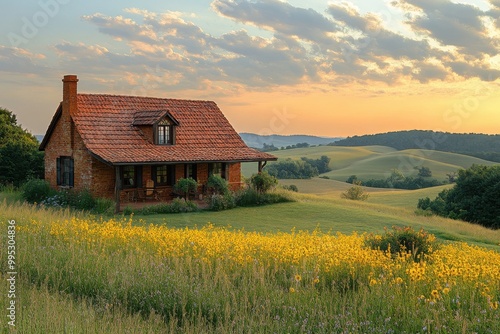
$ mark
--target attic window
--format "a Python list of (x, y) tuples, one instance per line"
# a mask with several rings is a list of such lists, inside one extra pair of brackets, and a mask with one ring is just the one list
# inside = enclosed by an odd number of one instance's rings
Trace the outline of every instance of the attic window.
[(161, 145), (173, 145), (174, 141), (173, 139), (174, 135), (174, 132), (173, 125), (168, 119), (164, 119), (158, 123), (156, 127), (156, 144)]

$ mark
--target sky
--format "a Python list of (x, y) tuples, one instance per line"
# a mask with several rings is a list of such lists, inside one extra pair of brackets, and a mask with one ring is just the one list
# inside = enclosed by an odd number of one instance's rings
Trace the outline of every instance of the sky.
[(66, 73), (79, 75), (78, 92), (146, 96), (215, 101), (237, 131), (264, 134), (305, 134), (333, 137), (418, 129), (465, 133), (500, 134), (500, 0), (350, 0), (346, 1), (258, 0), (135, 1), (129, 0), (36, 0), (14, 1), (1, 0), (0, 31), (0, 106), (15, 112), (20, 124), (34, 134), (44, 134), (62, 97), (62, 78)]

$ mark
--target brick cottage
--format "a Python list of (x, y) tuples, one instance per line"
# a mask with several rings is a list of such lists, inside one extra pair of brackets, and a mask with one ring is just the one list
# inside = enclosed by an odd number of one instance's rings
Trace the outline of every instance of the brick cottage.
[(45, 178), (54, 189), (87, 189), (95, 196), (115, 199), (118, 211), (121, 202), (135, 200), (152, 194), (156, 200), (168, 200), (173, 198), (173, 186), (179, 178), (193, 177), (200, 185), (198, 192), (203, 193), (209, 175), (219, 175), (227, 180), (232, 190), (241, 187), (241, 162), (259, 162), (259, 172), (267, 161), (277, 160), (274, 156), (248, 147), (239, 136), (214, 102), (100, 94), (77, 94), (78, 78), (74, 75), (65, 75), (63, 81), (63, 98), (50, 124), (40, 147), (45, 153)]

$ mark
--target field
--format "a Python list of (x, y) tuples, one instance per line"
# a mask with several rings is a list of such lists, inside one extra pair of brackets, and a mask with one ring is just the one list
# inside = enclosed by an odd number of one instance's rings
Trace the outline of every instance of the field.
[[(13, 203), (14, 194), (1, 194), (10, 200), (0, 204), (0, 228), (7, 232), (7, 220), (16, 220), (17, 266), (17, 328), (30, 333), (59, 332), (84, 333), (232, 333), (239, 332), (266, 333), (365, 333), (466, 332), (495, 333), (500, 331), (500, 283), (500, 231), (491, 231), (476, 225), (435, 217), (424, 217), (415, 214), (415, 204), (419, 197), (436, 195), (442, 188), (406, 191), (371, 190), (368, 202), (353, 202), (339, 198), (342, 182), (318, 179), (332, 183), (336, 188), (320, 194), (296, 194), (296, 202), (255, 208), (238, 208), (230, 211), (132, 217), (92, 217), (83, 213), (45, 209)], [(430, 257), (418, 263), (405, 256), (394, 258), (363, 246), (368, 233), (381, 234), (393, 225), (423, 228), (437, 236), (440, 245)], [(6, 232), (2, 236), (1, 258), (6, 259)], [(8, 270), (2, 262), (2, 280), (6, 280)], [(0, 307), (5, 310), (8, 306), (6, 298), (1, 298)], [(3, 283), (0, 294), (8, 294)]]
[[(345, 181), (350, 175), (357, 175), (360, 180), (375, 179), (386, 179), (390, 174), (392, 169), (397, 169), (407, 176), (416, 176), (417, 172), (414, 167), (424, 166), (430, 168), (435, 178), (441, 181), (447, 180), (446, 174), (470, 167), (474, 164), (492, 165), (496, 163), (469, 156), (459, 154), (427, 150), (420, 150), (414, 149), (399, 151), (389, 147), (381, 146), (346, 147), (324, 146), (276, 151), (271, 153), (281, 159), (290, 158), (297, 161), (302, 157), (307, 157), (311, 159), (317, 159), (324, 155), (330, 157), (331, 161), (329, 166), (333, 171), (321, 175), (340, 181)], [(247, 177), (256, 172), (258, 167), (254, 164), (249, 163), (243, 165), (242, 173)]]
[[(83, 212), (47, 209), (20, 203), (17, 192), (0, 193), (1, 266), (0, 277), (5, 283), (10, 276), (7, 264), (8, 224), (14, 219), (16, 227), (16, 330), (2, 322), (2, 332), (39, 333), (397, 333), (500, 333), (500, 232), (463, 222), (432, 216), (422, 216), (415, 210), (419, 197), (434, 197), (450, 185), (413, 191), (366, 188), (370, 198), (363, 203), (341, 199), (340, 194), (351, 186), (341, 179), (355, 169), (359, 176), (382, 177), (385, 169), (404, 156), (419, 155), (422, 151), (396, 151), (386, 147), (317, 147), (277, 152), (297, 159), (304, 155), (314, 159), (328, 154), (332, 159), (330, 179), (282, 180), (282, 184), (296, 184), (301, 192), (293, 194), (295, 202), (217, 212), (204, 211), (185, 214), (95, 217)], [(391, 226), (410, 227), (435, 241), (430, 255), (417, 259), (405, 254), (398, 256), (368, 247), (365, 242), (371, 238), (380, 238)], [(425, 158), (432, 170), (442, 173), (479, 161), (472, 158), (435, 152)], [(1, 284), (0, 294), (7, 297), (12, 286)], [(0, 308), (7, 311), (10, 298), (0, 298)], [(365, 167), (369, 162), (374, 166), (370, 170)]]

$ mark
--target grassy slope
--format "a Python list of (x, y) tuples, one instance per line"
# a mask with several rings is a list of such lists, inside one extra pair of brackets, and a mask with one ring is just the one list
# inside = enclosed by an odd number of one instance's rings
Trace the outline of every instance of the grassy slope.
[(416, 229), (423, 228), (443, 240), (459, 240), (493, 248), (499, 251), (500, 230), (494, 231), (475, 225), (438, 217), (430, 217), (416, 216), (415, 211), (416, 203), (419, 198), (427, 196), (434, 197), (443, 187), (434, 188), (414, 191), (388, 191), (372, 192), (368, 202), (360, 202), (345, 200), (333, 195), (320, 197), (316, 195), (297, 194), (297, 202), (252, 208), (239, 208), (227, 211), (215, 212), (203, 212), (184, 214), (149, 216), (142, 216), (143, 224), (155, 223), (175, 227), (187, 227), (202, 226), (210, 222), (216, 225), (261, 232), (289, 232), (294, 228), (298, 230), (313, 230), (318, 227), (323, 231), (341, 232), (347, 234), (355, 232), (383, 232), (384, 228), (394, 225), (405, 226), (411, 226)]
[[(447, 174), (462, 168), (467, 168), (474, 164), (492, 165), (496, 163), (460, 154), (435, 151), (414, 149), (399, 151), (392, 148), (381, 146), (347, 147), (321, 146), (317, 147), (270, 152), (280, 159), (289, 158), (297, 160), (303, 157), (315, 159), (325, 155), (331, 158), (330, 167), (332, 171), (324, 175), (336, 180), (344, 181), (351, 175), (357, 175), (359, 179), (386, 178), (390, 175), (391, 170), (395, 168), (400, 170), (407, 175), (416, 175), (415, 166), (423, 166), (431, 168), (434, 177), (440, 180), (445, 180)], [(247, 177), (257, 171), (257, 164), (243, 164), (242, 174)]]

